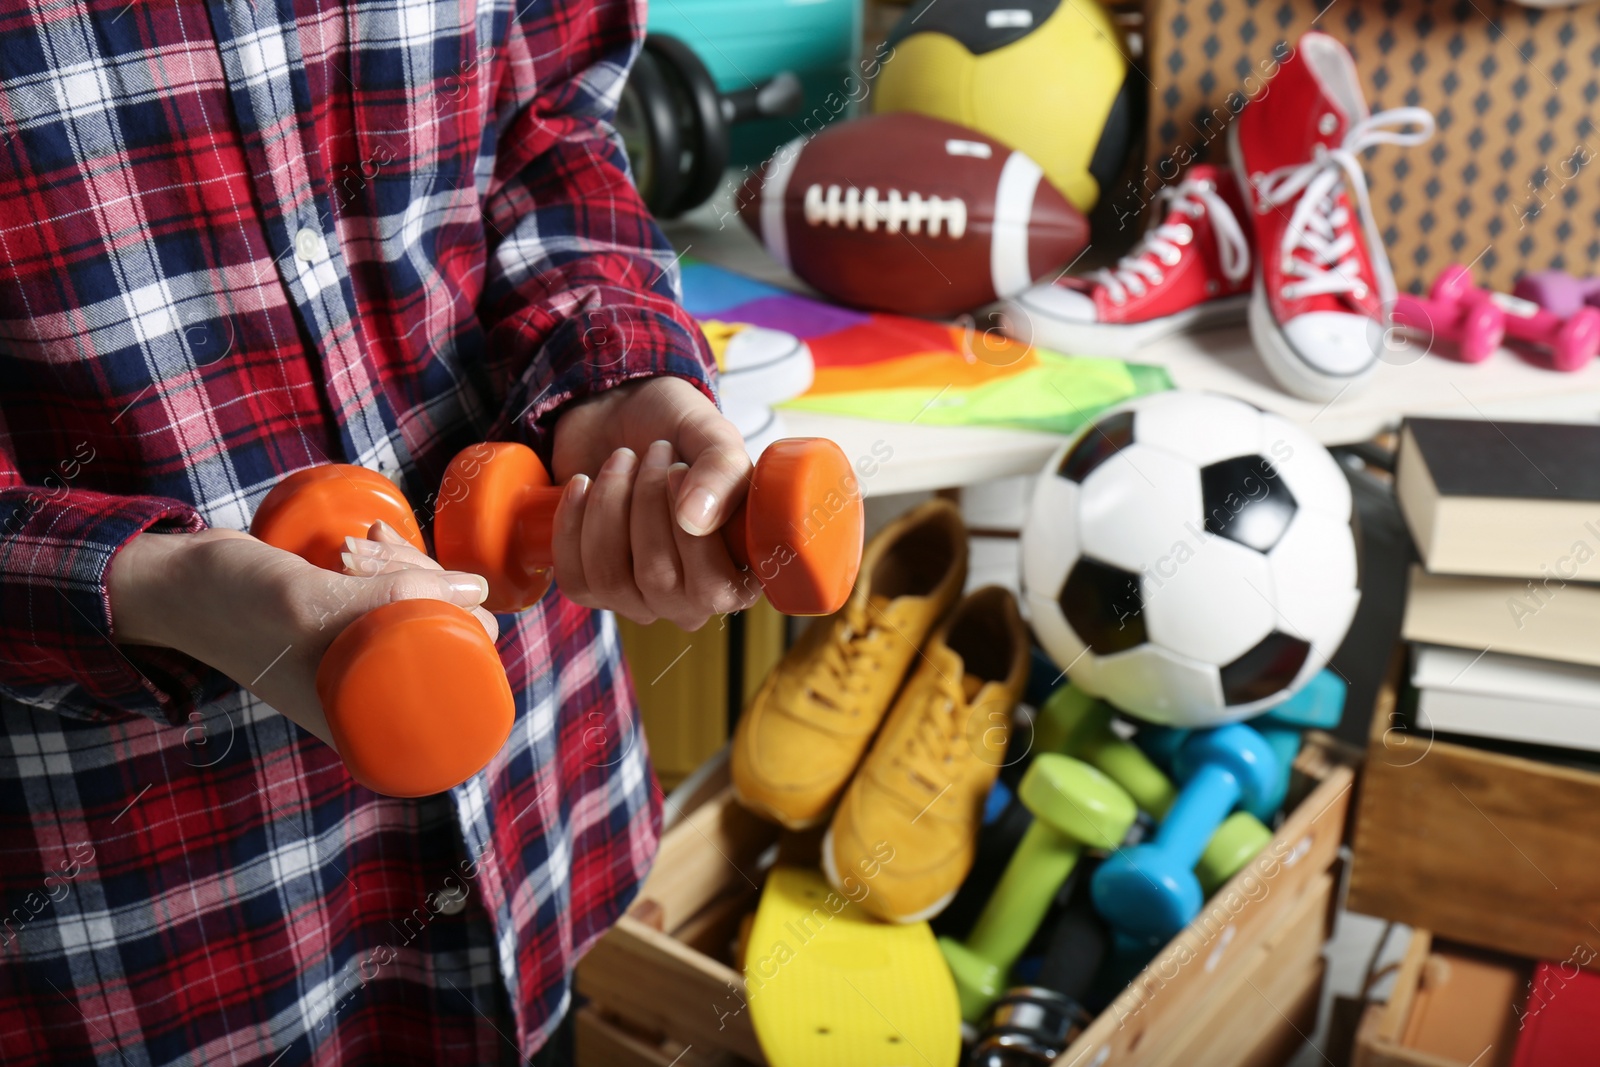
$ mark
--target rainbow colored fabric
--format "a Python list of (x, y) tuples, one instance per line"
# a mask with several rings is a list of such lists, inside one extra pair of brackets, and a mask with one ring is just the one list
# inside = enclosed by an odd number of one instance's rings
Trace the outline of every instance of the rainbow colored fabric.
[(853, 310), (801, 295), (701, 262), (686, 259), (682, 271), (684, 306), (694, 317), (744, 323), (793, 333), (809, 344), (817, 371), (812, 389), (781, 407), (891, 421), (944, 425), (986, 425), (1071, 433), (1104, 408), (1136, 396), (1173, 387), (1165, 369), (1104, 358), (1069, 357), (1014, 341), (995, 330), (968, 323), (948, 324), (889, 314)]

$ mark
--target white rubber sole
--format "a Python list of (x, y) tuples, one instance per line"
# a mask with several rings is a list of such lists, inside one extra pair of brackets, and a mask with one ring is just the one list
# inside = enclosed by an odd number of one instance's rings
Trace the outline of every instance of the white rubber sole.
[[(826, 879), (833, 889), (850, 900), (850, 895), (844, 888), (833, 858), (833, 847), (832, 826), (830, 825), (824, 836), (821, 846), (821, 866)], [(930, 920), (938, 915), (949, 905), (959, 890), (953, 890), (929, 907), (909, 916), (893, 916), (885, 920), (901, 924), (911, 924)], [(864, 884), (868, 884), (870, 890), (870, 880), (864, 880)]]
[(1378, 360), (1375, 352), (1367, 366), (1350, 375), (1333, 375), (1315, 368), (1294, 348), (1273, 316), (1259, 275), (1252, 290), (1248, 317), (1252, 340), (1269, 372), (1285, 391), (1304, 400), (1327, 403), (1364, 385), (1375, 373)]
[(1245, 321), (1249, 298), (1247, 294), (1211, 300), (1176, 314), (1139, 323), (1119, 324), (1070, 322), (1052, 318), (1046, 310), (1030, 303), (1025, 293), (1005, 302), (1005, 314), (1021, 321), (1010, 333), (1016, 339), (1065, 354), (1110, 358), (1125, 358), (1157, 340), (1180, 333), (1239, 324)]
[[(1377, 355), (1362, 369), (1350, 375), (1334, 375), (1318, 369), (1296, 350), (1273, 315), (1265, 291), (1258, 249), (1247, 316), (1252, 341), (1269, 373), (1286, 392), (1303, 400), (1327, 403), (1350, 391), (1358, 389), (1376, 372)], [(1235, 125), (1228, 129), (1228, 147), (1230, 162), (1245, 201), (1247, 211), (1253, 215), (1256, 211), (1254, 187), (1242, 162)]]

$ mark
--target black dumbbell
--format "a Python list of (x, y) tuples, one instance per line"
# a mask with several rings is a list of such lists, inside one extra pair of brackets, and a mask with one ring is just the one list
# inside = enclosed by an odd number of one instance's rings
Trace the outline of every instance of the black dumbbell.
[(968, 1058), (969, 1067), (1028, 1067), (1051, 1064), (1093, 1019), (1082, 1003), (1109, 949), (1111, 933), (1098, 915), (1087, 892), (1078, 892), (1055, 916), (1049, 931), (1043, 961), (1032, 984), (1009, 989), (989, 1011), (984, 1029)]

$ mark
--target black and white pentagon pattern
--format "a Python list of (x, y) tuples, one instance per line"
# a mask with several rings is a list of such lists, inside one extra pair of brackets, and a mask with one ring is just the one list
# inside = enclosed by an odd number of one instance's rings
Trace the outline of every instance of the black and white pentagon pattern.
[(1052, 466), (1059, 477), (1073, 483), (1081, 484), (1086, 477), (1105, 463), (1118, 452), (1133, 443), (1134, 411), (1120, 410), (1099, 419), (1090, 425)]
[(1273, 632), (1239, 658), (1221, 667), (1220, 674), (1225, 702), (1230, 706), (1242, 706), (1268, 700), (1287, 689), (1297, 678), (1311, 654), (1311, 646), (1301, 639), (1279, 632)]
[(1334, 460), (1298, 426), (1229, 397), (1174, 392), (1145, 397), (1104, 416), (1058, 454), (1038, 481), (1022, 540), (1023, 588), (1038, 640), (1082, 688), (1150, 720), (1194, 727), (1247, 717), (1278, 703), (1324, 665), (1346, 632), (1359, 598), (1349, 487)]
[(1269, 552), (1287, 530), (1296, 513), (1296, 500), (1271, 462), (1257, 453), (1218, 461), (1201, 468), (1202, 504), (1206, 531), (1261, 553)]
[(1139, 574), (1087, 557), (1080, 557), (1071, 569), (1058, 597), (1058, 606), (1067, 623), (1089, 649), (1097, 655), (1106, 656), (1136, 648), (1148, 641)]

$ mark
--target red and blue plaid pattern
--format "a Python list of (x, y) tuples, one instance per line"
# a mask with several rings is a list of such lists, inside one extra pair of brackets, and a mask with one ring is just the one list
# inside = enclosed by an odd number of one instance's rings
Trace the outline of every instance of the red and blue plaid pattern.
[(641, 36), (642, 3), (572, 0), (354, 0), (338, 5), (309, 0), (28, 0), (0, 12), (0, 894), (0, 1062), (31, 1063), (487, 1063), (531, 1054), (566, 1008), (572, 964), (630, 900), (652, 857), (660, 813), (613, 624), (556, 596), (503, 625), (500, 646), (519, 705), (512, 739), (484, 772), (450, 794), (415, 802), (378, 797), (353, 784), (327, 748), (192, 659), (114, 644), (104, 578), (116, 550), (141, 531), (246, 526), (262, 496), (285, 473), (326, 461), (357, 462), (396, 477), (426, 521), (444, 465), (459, 448), (484, 438), (522, 438), (547, 455), (552, 416), (565, 403), (638, 376), (677, 374), (710, 389), (710, 360), (698, 331), (677, 305), (673, 255), (632, 191), (609, 119)]

